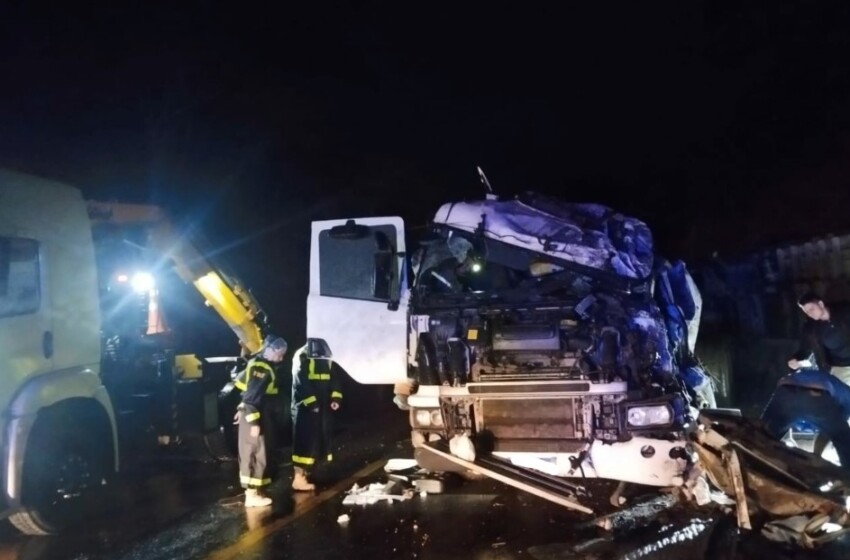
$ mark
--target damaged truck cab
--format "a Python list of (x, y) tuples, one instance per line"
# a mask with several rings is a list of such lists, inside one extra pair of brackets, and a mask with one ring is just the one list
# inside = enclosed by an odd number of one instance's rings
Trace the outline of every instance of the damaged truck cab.
[(700, 304), (699, 294), (684, 266), (656, 262), (650, 229), (640, 221), (595, 204), (571, 204), (532, 193), (516, 199), (450, 203), (439, 209), (429, 230), (411, 255), (407, 254), (401, 218), (372, 218), (318, 222), (313, 224), (310, 291), (308, 302), (308, 337), (326, 340), (338, 364), (360, 383), (410, 383), (415, 390), (407, 399), (416, 457), (421, 465), (434, 470), (463, 469), (465, 464), (449, 451), (448, 441), (470, 438), (478, 456), (495, 456), (521, 467), (560, 477), (596, 477), (656, 486), (681, 485), (695, 456), (684, 435), (698, 407), (713, 404), (708, 380), (692, 355)]

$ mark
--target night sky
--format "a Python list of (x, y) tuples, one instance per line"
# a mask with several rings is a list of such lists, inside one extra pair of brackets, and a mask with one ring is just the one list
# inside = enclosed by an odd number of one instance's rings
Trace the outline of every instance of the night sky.
[(0, 8), (0, 165), (76, 184), (91, 198), (160, 203), (183, 220), (198, 223), (221, 255), (253, 288), (284, 333), (297, 338), (302, 334), (309, 222), (317, 218), (394, 214), (422, 226), (442, 201), (483, 195), (474, 166), (482, 165), (496, 191), (506, 197), (531, 188), (576, 201), (602, 202), (648, 221), (666, 255), (690, 259), (850, 229), (850, 2), (738, 2), (513, 3), (506, 8), (483, 3), (339, 2), (261, 8), (251, 2), (181, 2), (164, 3), (86, 2), (69, 9), (67, 2), (4, 2)]

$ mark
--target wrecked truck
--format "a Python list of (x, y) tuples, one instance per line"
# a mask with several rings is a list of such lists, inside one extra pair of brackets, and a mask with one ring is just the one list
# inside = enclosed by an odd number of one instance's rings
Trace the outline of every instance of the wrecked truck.
[(416, 460), (428, 470), (465, 470), (470, 468), (569, 507), (590, 513), (580, 502), (580, 487), (566, 482), (570, 478), (601, 478), (661, 487), (682, 485), (697, 458), (684, 433), (701, 407), (714, 405), (711, 381), (693, 356), (701, 303), (698, 291), (683, 263), (670, 264), (656, 257), (650, 228), (641, 221), (597, 204), (571, 204), (532, 192), (507, 201), (488, 194), (484, 200), (443, 204), (413, 252), (407, 249), (404, 221), (398, 217), (372, 217), (314, 222), (312, 228), (307, 338), (322, 340), (332, 352), (334, 361), (356, 381), (367, 384), (409, 384), (412, 394), (402, 396), (409, 411)]

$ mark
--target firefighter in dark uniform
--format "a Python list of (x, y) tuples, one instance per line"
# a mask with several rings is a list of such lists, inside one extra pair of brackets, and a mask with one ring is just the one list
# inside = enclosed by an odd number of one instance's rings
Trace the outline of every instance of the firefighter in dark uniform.
[(271, 484), (271, 474), (276, 466), (270, 456), (274, 450), (274, 416), (271, 409), (274, 405), (273, 400), (278, 393), (274, 368), (282, 362), (287, 350), (287, 343), (280, 337), (267, 337), (263, 348), (258, 355), (249, 360), (243, 374), (235, 382), (236, 387), (242, 390), (242, 401), (239, 407), (238, 447), (241, 485), (246, 489), (245, 498), (245, 507), (261, 507), (271, 505), (271, 499), (260, 491)]
[(294, 468), (293, 489), (299, 491), (311, 491), (316, 487), (308, 480), (308, 476), (320, 461), (332, 462), (333, 458), (331, 443), (334, 416), (339, 409), (343, 395), (341, 389), (341, 379), (338, 373), (333, 372), (331, 354), (324, 341), (310, 339), (305, 346), (299, 349), (293, 357), (292, 394), (292, 409), (294, 428), (292, 461)]

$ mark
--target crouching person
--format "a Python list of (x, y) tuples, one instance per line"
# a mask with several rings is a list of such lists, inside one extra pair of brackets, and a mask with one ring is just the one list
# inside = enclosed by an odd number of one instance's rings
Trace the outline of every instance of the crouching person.
[(275, 367), (282, 362), (287, 350), (287, 343), (280, 337), (267, 337), (265, 345), (258, 355), (249, 361), (245, 370), (243, 383), (245, 388), (239, 410), (238, 448), (241, 486), (245, 489), (245, 508), (270, 506), (272, 501), (263, 491), (271, 484), (272, 473), (276, 466), (270, 456), (274, 450), (273, 399), (278, 392), (275, 374)]
[(320, 462), (333, 460), (331, 441), (334, 417), (340, 408), (342, 398), (341, 379), (338, 373), (334, 373), (330, 350), (322, 340), (309, 339), (306, 345), (298, 350), (293, 357), (292, 394), (292, 410), (294, 431), (292, 460), (294, 468), (293, 489), (297, 491), (312, 491), (316, 487), (310, 480), (310, 475)]
[(850, 427), (847, 422), (850, 417), (850, 388), (837, 377), (829, 373), (812, 370), (789, 375), (782, 378), (762, 416), (765, 428), (773, 437), (780, 439), (796, 422), (805, 421), (817, 427), (820, 433), (833, 442), (843, 469), (850, 470)]

